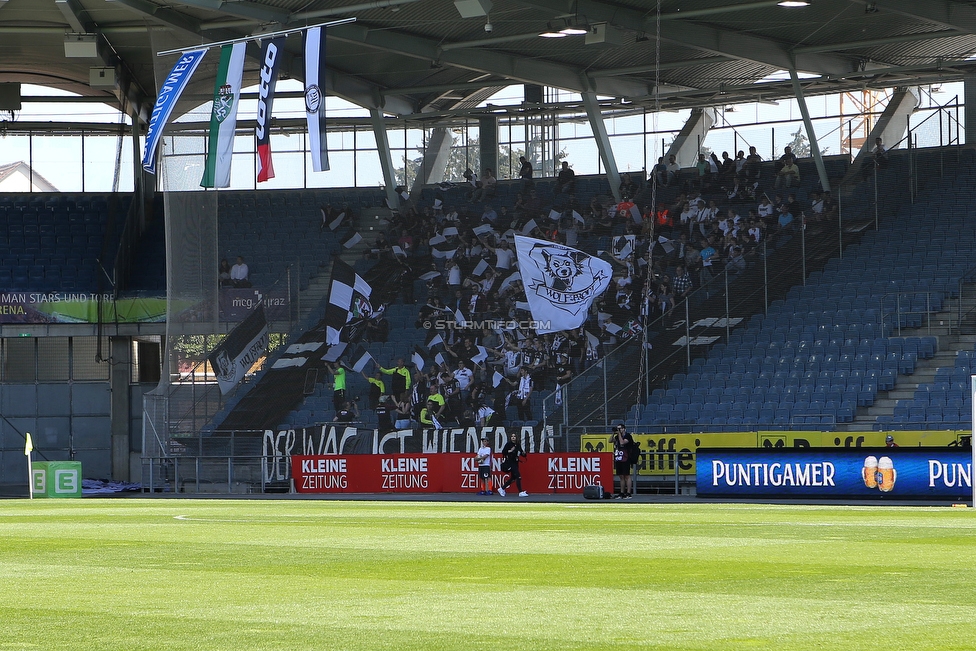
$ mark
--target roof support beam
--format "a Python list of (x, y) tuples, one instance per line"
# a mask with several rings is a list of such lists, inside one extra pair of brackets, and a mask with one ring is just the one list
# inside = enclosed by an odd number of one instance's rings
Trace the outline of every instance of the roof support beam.
[(71, 27), (72, 31), (76, 33), (86, 33), (89, 31), (82, 23), (80, 15), (83, 9), (76, 0), (55, 0), (55, 4)]
[(646, 84), (625, 79), (591, 79), (575, 68), (542, 60), (506, 54), (501, 52), (486, 50), (469, 51), (461, 50), (444, 51), (437, 41), (387, 30), (372, 30), (361, 22), (331, 27), (328, 34), (333, 38), (427, 61), (434, 61), (470, 70), (507, 77), (520, 82), (546, 85), (581, 92), (593, 91), (603, 95), (622, 97), (642, 96), (649, 92)]
[[(768, 65), (778, 70), (787, 70), (794, 66), (794, 62), (787, 46), (743, 32), (730, 31), (662, 16), (660, 33), (663, 40), (711, 53)], [(647, 34), (657, 34), (656, 19), (650, 12), (633, 10), (593, 0), (517, 0), (521, 4), (549, 12), (553, 15), (574, 14), (584, 15), (592, 22), (605, 22), (621, 29), (642, 31)], [(821, 74), (842, 74), (855, 69), (855, 62), (845, 57), (826, 54), (805, 55), (796, 58), (795, 65), (800, 71)]]
[(715, 56), (662, 63), (659, 65), (649, 65), (597, 70), (587, 72), (592, 78), (646, 73), (658, 70), (662, 71), (675, 69), (679, 69), (696, 66), (714, 65), (728, 62), (734, 60), (730, 57), (726, 56)]
[(790, 76), (807, 135), (810, 144), (811, 154), (814, 160), (818, 173), (823, 191), (830, 191), (830, 187), (829, 180), (817, 140), (815, 130), (813, 126), (797, 72), (795, 68), (789, 68)]
[(583, 93), (582, 98), (597, 147), (604, 166), (612, 194), (617, 202), (621, 201), (620, 188), (620, 176), (610, 142), (601, 110), (594, 93)]
[(370, 108), (369, 111), (383, 176), (388, 205), (392, 209), (398, 206), (400, 198), (395, 190), (396, 186), (392, 156), (384, 118), (382, 113), (377, 108)]
[(831, 52), (852, 49), (866, 48), (887, 45), (910, 42), (917, 42), (936, 39), (954, 37), (967, 34), (963, 31), (952, 29), (934, 32), (916, 33), (873, 39), (837, 43), (815, 46), (803, 46), (795, 48), (793, 52), (798, 55), (825, 52)]
[(852, 0), (852, 2), (865, 5), (872, 4), (879, 10), (898, 14), (911, 18), (927, 21), (946, 28), (959, 30), (967, 33), (976, 34), (976, 7), (958, 2), (952, 2), (945, 0), (926, 0), (922, 2), (917, 2), (913, 0)]

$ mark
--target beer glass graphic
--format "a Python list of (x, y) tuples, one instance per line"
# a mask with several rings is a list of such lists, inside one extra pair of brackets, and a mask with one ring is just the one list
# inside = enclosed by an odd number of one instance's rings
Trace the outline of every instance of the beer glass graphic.
[(865, 458), (862, 474), (865, 486), (870, 489), (878, 488), (878, 459), (874, 456), (869, 456)]
[(896, 479), (896, 474), (891, 457), (883, 456), (878, 461), (878, 477), (877, 481), (879, 489), (883, 492), (889, 492), (893, 489)]

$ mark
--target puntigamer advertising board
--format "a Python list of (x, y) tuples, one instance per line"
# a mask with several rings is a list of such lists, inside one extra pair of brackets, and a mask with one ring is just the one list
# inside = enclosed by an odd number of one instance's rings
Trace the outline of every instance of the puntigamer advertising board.
[(900, 448), (718, 449), (700, 448), (697, 453), (697, 494), (701, 496), (862, 498), (867, 499), (969, 499), (972, 495), (972, 454), (970, 450), (946, 448)]

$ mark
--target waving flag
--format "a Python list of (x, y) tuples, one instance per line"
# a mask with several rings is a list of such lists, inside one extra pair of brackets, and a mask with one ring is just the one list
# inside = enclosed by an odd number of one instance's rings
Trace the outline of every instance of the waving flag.
[(144, 154), (142, 162), (143, 168), (151, 174), (155, 174), (156, 156), (156, 149), (166, 124), (182, 93), (206, 53), (206, 49), (184, 51), (161, 86), (152, 112), (146, 137)]
[(258, 157), (258, 165), (257, 182), (264, 182), (275, 177), (272, 161), (272, 155), (270, 141), (270, 127), (275, 88), (278, 74), (278, 68), (285, 41), (284, 37), (263, 42), (262, 46), (259, 92), (257, 108), (255, 133)]
[(242, 42), (223, 46), (215, 83), (212, 112), (209, 133), (209, 143), (203, 179), (200, 186), (211, 188), (225, 188), (230, 186), (231, 162), (245, 55), (246, 43)]
[(353, 268), (337, 257), (333, 264), (329, 298), (324, 319), (326, 327), (326, 343), (332, 345), (352, 341), (346, 328), (347, 324), (355, 320), (362, 322), (371, 316), (373, 311), (369, 299), (372, 292), (370, 285), (357, 274)]
[(326, 132), (326, 107), (324, 85), (326, 46), (323, 28), (315, 27), (305, 31), (305, 101), (311, 158), (314, 172), (328, 171), (330, 168), (328, 154)]
[(540, 322), (535, 330), (540, 334), (578, 328), (585, 321), (589, 307), (596, 298), (606, 291), (612, 276), (612, 266), (605, 261), (561, 244), (516, 235), (515, 240), (520, 272), (525, 289), (528, 305), (533, 319)]

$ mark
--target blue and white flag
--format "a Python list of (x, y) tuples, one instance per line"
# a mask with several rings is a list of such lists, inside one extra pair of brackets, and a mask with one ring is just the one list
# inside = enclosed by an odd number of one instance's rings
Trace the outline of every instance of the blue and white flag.
[(150, 118), (142, 164), (144, 169), (151, 174), (155, 174), (156, 161), (155, 156), (160, 137), (182, 93), (207, 51), (206, 49), (184, 51), (161, 86)]
[(309, 140), (309, 146), (314, 172), (328, 171), (330, 169), (326, 133), (326, 104), (324, 91), (326, 44), (322, 27), (314, 27), (305, 32), (305, 101)]
[(580, 327), (587, 317), (588, 310), (595, 299), (606, 291), (612, 277), (612, 267), (608, 262), (575, 249), (553, 242), (515, 235), (515, 239), (519, 270), (524, 286), (529, 309), (533, 319), (538, 322), (536, 328), (538, 334), (574, 329)]

